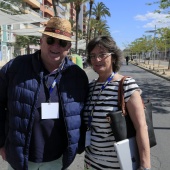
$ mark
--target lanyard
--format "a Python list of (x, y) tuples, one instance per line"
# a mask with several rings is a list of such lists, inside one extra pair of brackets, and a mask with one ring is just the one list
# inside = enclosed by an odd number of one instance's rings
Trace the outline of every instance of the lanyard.
[[(107, 79), (106, 81), (102, 86), (97, 96), (97, 99), (93, 105), (92, 109), (88, 117), (88, 127), (87, 125), (89, 131), (89, 129), (90, 129), (93, 116), (94, 109), (96, 104), (99, 99), (100, 96), (102, 92), (108, 84), (113, 78), (116, 73), (113, 72)], [(92, 93), (90, 97), (90, 101), (88, 107), (89, 109), (89, 106), (92, 100), (93, 91), (94, 91), (96, 84), (96, 82), (95, 82)]]
[(53, 82), (49, 88), (49, 100), (48, 100), (50, 103), (50, 96), (54, 89), (56, 85), (59, 81), (59, 80), (61, 77), (61, 72), (63, 69), (65, 62), (66, 61), (64, 61), (61, 66), (58, 70), (56, 74), (55, 78)]

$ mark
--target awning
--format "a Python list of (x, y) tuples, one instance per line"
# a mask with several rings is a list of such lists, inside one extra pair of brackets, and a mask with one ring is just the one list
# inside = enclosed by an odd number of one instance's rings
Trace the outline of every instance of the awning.
[(5, 13), (0, 10), (0, 25), (5, 25), (20, 24), (32, 23), (41, 22), (45, 22), (49, 19), (43, 18), (42, 18), (38, 16), (31, 14), (24, 14), (16, 15), (12, 15)]
[(37, 31), (42, 30), (44, 30), (44, 27), (37, 27), (35, 28), (27, 28), (23, 29), (11, 30), (11, 32), (17, 35), (21, 35), (36, 36), (40, 36), (43, 34)]

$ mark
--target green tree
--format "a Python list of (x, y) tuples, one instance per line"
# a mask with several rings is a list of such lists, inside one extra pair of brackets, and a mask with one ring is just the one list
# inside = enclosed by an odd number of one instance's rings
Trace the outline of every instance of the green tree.
[(76, 12), (76, 37), (75, 50), (77, 54), (77, 49), (78, 35), (78, 26), (79, 14), (81, 9), (81, 5), (88, 1), (89, 0), (66, 0), (62, 1), (63, 5), (65, 3), (74, 3)]
[(4, 0), (6, 1), (1, 1), (0, 3), (0, 7), (2, 11), (6, 13), (15, 15), (18, 14), (22, 13), (21, 7), (22, 1), (20, 0), (13, 1), (11, 0)]
[(109, 30), (109, 26), (107, 25), (107, 21), (105, 20), (102, 21), (101, 19), (100, 21), (98, 21), (96, 29), (97, 31), (97, 35), (99, 36), (108, 34), (106, 35), (110, 35)]
[[(105, 6), (106, 5), (102, 2), (98, 2), (100, 3), (94, 4), (94, 7), (92, 9), (92, 15), (96, 17), (95, 18), (97, 22), (96, 24), (100, 24), (99, 23), (103, 17), (109, 16), (110, 18), (111, 15), (109, 11), (109, 8)], [(95, 29), (95, 33), (94, 33), (96, 37), (96, 35), (97, 29)]]
[(147, 5), (159, 4), (158, 5), (158, 9), (155, 10), (155, 12), (160, 13), (165, 13), (169, 14), (170, 10), (169, 12), (170, 2), (169, 0), (158, 0), (160, 1), (156, 1), (152, 3), (147, 3)]
[(30, 54), (30, 45), (39, 45), (40, 39), (39, 37), (33, 36), (24, 36), (16, 35), (16, 42), (14, 43), (14, 47), (17, 49), (22, 48), (26, 48), (27, 50), (27, 54)]
[(91, 17), (92, 11), (92, 7), (94, 3), (94, 0), (90, 0), (89, 2), (90, 6), (90, 8), (88, 12), (89, 14), (88, 24), (87, 29), (87, 36), (86, 47), (89, 40), (89, 36), (90, 24)]
[[(158, 5), (158, 9), (155, 10), (156, 13), (161, 13), (168, 14), (167, 18), (168, 17), (170, 17), (169, 13), (170, 15), (170, 9), (169, 11), (170, 7), (169, 9), (170, 5), (170, 1), (168, 0), (159, 0), (161, 1), (156, 0), (152, 3), (147, 3), (147, 5), (159, 4)], [(169, 60), (168, 69), (170, 69), (170, 57)]]
[[(161, 28), (157, 30), (160, 35), (161, 35), (160, 39), (159, 46), (163, 51), (164, 48), (165, 52), (165, 58), (167, 58), (166, 52), (167, 54), (167, 49), (169, 49), (170, 47), (170, 29), (166, 27), (165, 28)], [(170, 69), (170, 57), (169, 60), (168, 69)]]
[(97, 24), (97, 23), (96, 19), (92, 18), (90, 20), (89, 36), (89, 40), (92, 40), (90, 39), (94, 38), (94, 31)]

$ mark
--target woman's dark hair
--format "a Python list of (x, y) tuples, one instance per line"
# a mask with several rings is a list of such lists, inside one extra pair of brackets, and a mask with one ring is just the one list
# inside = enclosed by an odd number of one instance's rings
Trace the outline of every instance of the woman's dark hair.
[(108, 36), (100, 36), (98, 37), (97, 37), (93, 39), (89, 42), (87, 46), (87, 50), (88, 54), (87, 59), (88, 64), (91, 65), (91, 61), (89, 56), (91, 52), (96, 46), (96, 45), (100, 45), (107, 49), (108, 49), (109, 54), (110, 53), (114, 53), (112, 55), (112, 57), (114, 60), (113, 64), (112, 65), (113, 70), (114, 72), (118, 72), (122, 64), (123, 55), (121, 50), (117, 47), (116, 43), (113, 39), (112, 37)]

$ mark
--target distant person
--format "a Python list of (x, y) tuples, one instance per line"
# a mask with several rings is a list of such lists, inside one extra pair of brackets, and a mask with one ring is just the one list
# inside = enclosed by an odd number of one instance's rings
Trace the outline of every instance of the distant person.
[(129, 56), (124, 57), (126, 58), (126, 65), (128, 65), (129, 60)]
[(9, 164), (9, 170), (65, 170), (73, 161), (77, 153), (80, 153), (84, 151), (84, 141), (81, 124), (82, 111), (88, 90), (88, 78), (84, 71), (78, 66), (69, 60), (67, 56), (71, 48), (71, 25), (69, 21), (65, 19), (57, 17), (52, 17), (48, 22), (43, 32), (40, 41), (41, 50), (29, 55), (19, 56), (5, 64), (0, 71), (0, 154), (3, 160), (6, 160)]
[[(89, 92), (87, 101), (84, 110), (84, 120), (87, 126), (86, 139), (85, 160), (85, 170), (120, 170), (120, 166), (118, 160), (114, 147), (115, 138), (107, 118), (108, 111), (118, 111), (118, 88), (120, 80), (123, 76), (118, 73), (121, 66), (122, 56), (122, 52), (117, 46), (115, 42), (111, 37), (107, 36), (102, 36), (93, 39), (90, 41), (87, 47), (88, 56), (87, 61), (92, 67), (94, 71), (98, 74), (98, 78), (89, 84)], [(136, 138), (140, 156), (140, 166), (139, 170), (150, 170), (151, 165), (150, 162), (150, 146), (148, 137), (148, 133), (144, 110), (143, 105), (140, 94), (141, 94), (141, 91), (135, 80), (132, 78), (126, 78), (123, 86), (124, 90), (124, 94), (127, 110), (128, 108), (129, 115), (134, 125), (136, 132)]]
[(82, 57), (83, 63), (83, 67), (84, 69), (87, 68), (88, 64), (87, 63), (87, 58), (84, 54)]

